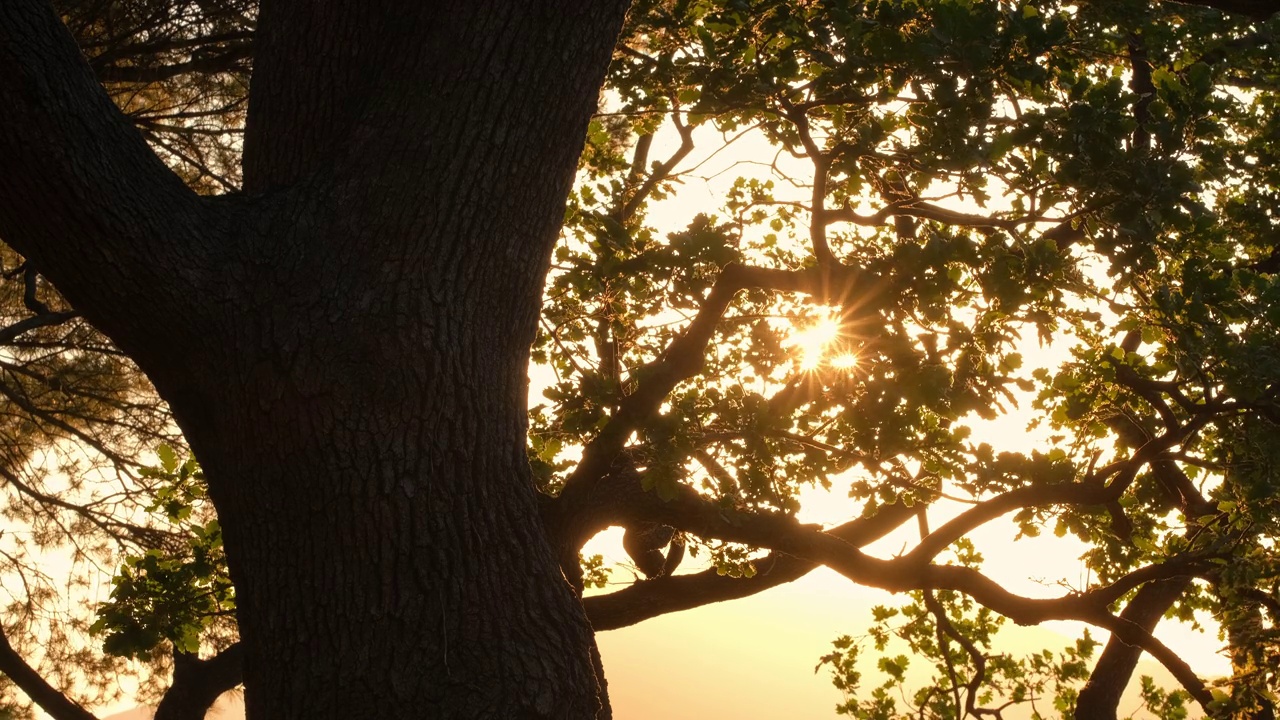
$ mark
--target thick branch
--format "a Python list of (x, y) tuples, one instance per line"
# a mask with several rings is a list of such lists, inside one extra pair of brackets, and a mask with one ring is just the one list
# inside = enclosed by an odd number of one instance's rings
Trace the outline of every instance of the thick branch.
[[(752, 577), (734, 578), (718, 574), (714, 569), (694, 574), (664, 577), (637, 583), (613, 593), (585, 598), (584, 605), (593, 626), (598, 631), (621, 628), (668, 613), (691, 609), (709, 604), (746, 597), (797, 580), (816, 568), (818, 564), (778, 552), (774, 552), (755, 563), (758, 573)], [(858, 519), (826, 531), (855, 547), (862, 547), (881, 538), (911, 518), (917, 510), (902, 504), (883, 507), (874, 517)]]
[(1166, 668), (1192, 697), (1208, 712), (1213, 699), (1212, 695), (1187, 662), (1175, 652), (1137, 624), (1105, 613), (1096, 624), (1109, 630), (1123, 642), (1139, 648), (1149, 654)]
[(599, 632), (630, 626), (661, 615), (692, 609), (715, 603), (747, 597), (796, 580), (819, 566), (778, 552), (756, 562), (757, 574), (752, 577), (734, 578), (718, 574), (714, 569), (687, 575), (665, 576), (636, 583), (624, 589), (607, 594), (584, 598), (583, 604), (593, 628)]
[(186, 653), (174, 653), (173, 681), (157, 708), (154, 720), (202, 720), (208, 710), (220, 695), (234, 688), (242, 682), (243, 670), (243, 653), (241, 644), (237, 642), (213, 657), (205, 660)]
[[(1115, 720), (1120, 699), (1143, 652), (1141, 647), (1127, 643), (1117, 636), (1112, 635), (1077, 700), (1076, 717), (1080, 720)], [(1191, 582), (1190, 577), (1178, 577), (1151, 583), (1142, 587), (1121, 613), (1120, 617), (1149, 633)]]
[[(854, 582), (896, 593), (919, 589), (951, 590), (961, 592), (1021, 625), (1034, 625), (1050, 620), (1078, 620), (1107, 629), (1127, 643), (1140, 647), (1168, 668), (1197, 700), (1207, 704), (1209, 696), (1202, 682), (1178, 656), (1134, 622), (1110, 614), (1108, 606), (1142, 584), (1194, 575), (1203, 565), (1196, 558), (1184, 558), (1140, 568), (1108, 585), (1055, 598), (1027, 598), (1014, 594), (973, 568), (929, 563), (931, 556), (911, 554), (888, 560), (868, 556), (847, 540), (798, 522), (794, 517), (776, 513), (734, 511), (709, 501), (687, 486), (676, 488), (675, 497), (664, 502), (653, 493), (646, 493), (634, 471), (629, 480), (609, 489), (607, 506), (621, 524), (638, 521), (660, 522), (708, 538), (716, 538), (770, 549), (805, 561), (826, 565)], [(1163, 444), (1160, 439), (1145, 445), (1132, 462)], [(1114, 481), (1108, 487), (1096, 482), (1095, 487), (1115, 489), (1126, 485)], [(639, 590), (639, 595), (658, 592)]]
[(613, 511), (619, 524), (641, 521), (659, 522), (708, 538), (714, 538), (772, 549), (827, 566), (858, 583), (898, 593), (921, 588), (949, 589), (965, 592), (1019, 623), (1032, 624), (1054, 619), (1084, 619), (1076, 615), (1105, 612), (1105, 607), (1145, 582), (1186, 574), (1199, 565), (1197, 559), (1187, 558), (1144, 567), (1132, 572), (1109, 585), (1055, 599), (1029, 599), (1014, 595), (970, 567), (930, 564), (931, 557), (910, 554), (889, 560), (868, 556), (848, 541), (784, 514), (733, 510), (707, 500), (690, 488), (678, 487), (673, 498), (665, 501), (644, 490), (637, 476), (632, 482), (613, 490)]
[(1195, 560), (1182, 560), (1144, 567), (1107, 586), (1054, 598), (1042, 599), (1017, 596), (971, 567), (923, 564), (907, 556), (888, 561), (870, 557), (837, 537), (803, 526), (790, 517), (728, 512), (688, 491), (670, 502), (641, 509), (650, 517), (708, 537), (715, 537), (775, 549), (828, 566), (857, 583), (894, 592), (916, 589), (947, 589), (965, 593), (983, 605), (1025, 626), (1052, 620), (1078, 620), (1108, 629), (1123, 641), (1141, 647), (1172, 672), (1182, 685), (1203, 705), (1212, 698), (1190, 666), (1166, 646), (1136, 624), (1108, 613), (1107, 606), (1144, 583), (1192, 574), (1196, 566)]
[(0, 673), (11, 680), (35, 703), (55, 720), (98, 720), (95, 716), (52, 686), (14, 650), (2, 628), (0, 628)]
[(206, 299), (209, 246), (225, 236), (225, 215), (195, 195), (153, 154), (136, 130), (113, 105), (47, 2), (40, 0), (8, 0), (0, 5), (0, 118), (0, 237), (29, 258), (78, 309), (129, 351), (132, 339), (153, 335), (159, 323), (172, 329), (190, 324), (168, 323)]

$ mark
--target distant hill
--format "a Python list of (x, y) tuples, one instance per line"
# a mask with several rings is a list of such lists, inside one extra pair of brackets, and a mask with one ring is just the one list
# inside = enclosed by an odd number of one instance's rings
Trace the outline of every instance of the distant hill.
[(105, 720), (150, 720), (154, 710), (148, 707), (141, 706), (125, 712), (114, 714), (102, 719)]

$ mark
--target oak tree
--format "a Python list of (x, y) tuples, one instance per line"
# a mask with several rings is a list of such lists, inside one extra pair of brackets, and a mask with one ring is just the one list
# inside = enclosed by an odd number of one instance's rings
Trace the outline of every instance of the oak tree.
[[(55, 718), (92, 717), (64, 693), (93, 687), (117, 656), (158, 660), (171, 677), (159, 714), (198, 718), (221, 691), (243, 681), (249, 717), (608, 717), (607, 687), (592, 633), (778, 586), (820, 567), (904, 596), (821, 658), (847, 696), (839, 711), (860, 717), (996, 715), (1011, 702), (1083, 717), (1112, 717), (1144, 651), (1167, 668), (1180, 688), (1141, 687), (1152, 713), (1177, 718), (1189, 698), (1211, 714), (1274, 717), (1280, 584), (1275, 548), (1280, 369), (1276, 21), (1267, 2), (1060, 2), (689, 0), (499, 5), (212, 0), (8, 0), (0, 11), (0, 236), (18, 254), (8, 260), (7, 397), (17, 409), (5, 487), (22, 520), (45, 533), (19, 555), (87, 534), (100, 545), (78, 554), (123, 563), (91, 629), (108, 654), (50, 655), (44, 667), (85, 666), (51, 685), (29, 662), (32, 642), (0, 645), (0, 672)], [(1007, 516), (1029, 537), (1048, 529), (1081, 544), (1091, 579), (1054, 597), (1020, 597), (991, 580), (969, 535)], [(1152, 633), (1163, 616), (1192, 621), (1210, 612), (1222, 627), (1234, 674), (1210, 683)], [(1100, 654), (1091, 640), (1019, 659), (994, 652), (992, 638), (1003, 621), (1077, 620), (1110, 634)], [(102, 472), (40, 470), (43, 448), (86, 442), (118, 472), (128, 503), (103, 506)], [(607, 570), (581, 550), (607, 527), (623, 527), (638, 581), (598, 595)], [(1019, 409), (1044, 433), (1040, 450), (999, 449), (973, 431)], [(831, 528), (801, 522), (803, 491), (814, 486), (850, 495), (859, 511)], [(177, 451), (125, 356), (155, 385), (199, 463)], [(34, 613), (49, 593), (19, 593), (4, 636), (60, 621)], [(910, 546), (892, 558), (861, 549), (905, 527), (916, 530)], [(677, 207), (699, 182), (724, 194), (694, 214)], [(1058, 362), (1023, 368), (1022, 351), (1039, 344), (1058, 348)], [(924, 661), (937, 671), (933, 684), (911, 687), (904, 668)], [(867, 650), (879, 654), (882, 685), (862, 688)], [(140, 443), (164, 441), (154, 467), (141, 467)], [(552, 379), (528, 399), (530, 363)], [(672, 574), (686, 552), (704, 565)], [(710, 178), (715, 156), (736, 158)]]

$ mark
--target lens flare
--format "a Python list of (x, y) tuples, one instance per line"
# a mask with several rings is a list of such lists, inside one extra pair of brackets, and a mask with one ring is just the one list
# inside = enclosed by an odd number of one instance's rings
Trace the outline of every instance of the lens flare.
[(840, 335), (841, 327), (838, 318), (833, 316), (829, 316), (817, 320), (811, 325), (792, 334), (790, 341), (791, 345), (799, 351), (799, 366), (802, 371), (809, 372), (816, 370), (821, 366), (827, 349)]
[(832, 358), (829, 362), (830, 366), (835, 369), (845, 371), (852, 370), (857, 367), (858, 359), (856, 355), (845, 353)]

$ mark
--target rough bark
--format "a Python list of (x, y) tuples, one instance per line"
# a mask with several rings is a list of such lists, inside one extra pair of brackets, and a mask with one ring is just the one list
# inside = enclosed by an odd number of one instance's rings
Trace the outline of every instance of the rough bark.
[(36, 0), (7, 0), (0, 8), (0, 163), (0, 234), (38, 265), (72, 303), (134, 357), (162, 393), (204, 465), (221, 521), (238, 598), (249, 718), (594, 717), (608, 705), (593, 663), (594, 641), (580, 603), (563, 579), (543, 533), (525, 455), (527, 364), (544, 278), (579, 150), (626, 2), (431, 3), (263, 1), (246, 138), (245, 179), (252, 196), (202, 200), (187, 191), (116, 113), (46, 5)]

